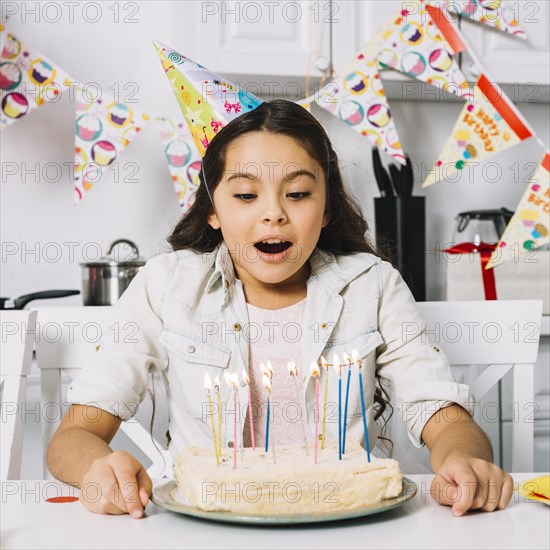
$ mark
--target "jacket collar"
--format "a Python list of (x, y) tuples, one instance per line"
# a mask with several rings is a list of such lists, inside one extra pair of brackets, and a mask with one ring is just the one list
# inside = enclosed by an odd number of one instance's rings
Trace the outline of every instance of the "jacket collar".
[[(315, 248), (309, 259), (311, 270), (310, 278), (316, 278), (333, 293), (339, 293), (356, 277), (374, 265), (380, 262), (380, 258), (372, 254), (366, 253), (359, 253), (336, 256), (332, 253)], [(228, 290), (236, 278), (233, 262), (226, 244), (223, 240), (216, 249), (210, 253), (211, 262), (214, 270), (209, 277), (205, 286), (205, 293), (209, 293), (217, 281), (221, 278), (224, 294), (227, 296)]]

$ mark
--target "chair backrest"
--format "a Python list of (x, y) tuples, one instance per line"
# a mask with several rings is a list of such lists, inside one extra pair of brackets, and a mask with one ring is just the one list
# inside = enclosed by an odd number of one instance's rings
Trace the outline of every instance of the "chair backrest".
[[(113, 322), (112, 307), (104, 306), (55, 308), (43, 307), (38, 309), (36, 348), (36, 357), (42, 380), (42, 394), (43, 406), (52, 401), (62, 405), (65, 400), (61, 393), (61, 372), (73, 378), (79, 375), (82, 368), (89, 364), (94, 353), (99, 350), (105, 341), (128, 336), (123, 332), (129, 328), (121, 327)], [(150, 419), (146, 402), (144, 407), (140, 407), (135, 417), (121, 424), (121, 429), (124, 433), (152, 463), (148, 470), (151, 477), (160, 477), (171, 469), (171, 457), (162, 444), (150, 434), (145, 427)], [(43, 422), (42, 430), (44, 457), (48, 443), (60, 422)], [(45, 476), (49, 475), (45, 467)]]
[(24, 425), (24, 410), (26, 401), (27, 375), (30, 374), (35, 333), (36, 312), (0, 310), (0, 319), (1, 341), (0, 349), (1, 419), (1, 480), (20, 479)]
[[(522, 369), (525, 373), (524, 391), (515, 395), (525, 398), (525, 402), (518, 403), (519, 408), (534, 403), (534, 392), (531, 381), (532, 370), (537, 358), (542, 317), (542, 300), (419, 302), (417, 306), (425, 323), (420, 327), (415, 323), (403, 323), (403, 337), (410, 339), (424, 329), (427, 340), (433, 345), (440, 347), (453, 367), (466, 366), (487, 367), (469, 383), (476, 400), (481, 400), (488, 390), (495, 386), (506, 372), (513, 369)], [(404, 466), (406, 473), (430, 472), (429, 454), (426, 448), (418, 449), (412, 446), (396, 408), (389, 424), (388, 434), (394, 445), (394, 455)], [(532, 446), (532, 424), (518, 422), (514, 430), (531, 434), (521, 440)], [(524, 449), (524, 457), (532, 456), (532, 449)], [(474, 415), (478, 422), (483, 419)], [(520, 439), (517, 434), (514, 438)]]
[[(491, 301), (421, 302), (417, 304), (421, 314), (426, 322), (426, 335), (431, 343), (441, 347), (452, 365), (487, 364), (535, 363), (538, 351), (542, 313), (542, 300), (502, 300)], [(411, 332), (417, 327), (410, 327)]]

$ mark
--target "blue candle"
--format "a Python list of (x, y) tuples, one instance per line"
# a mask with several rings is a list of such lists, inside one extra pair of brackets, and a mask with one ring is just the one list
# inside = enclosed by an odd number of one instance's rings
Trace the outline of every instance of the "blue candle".
[(269, 434), (270, 414), (270, 399), (268, 395), (267, 404), (266, 427), (265, 446), (265, 452), (268, 452), (269, 442)]
[(361, 402), (362, 414), (363, 423), (365, 440), (366, 444), (366, 449), (368, 461), (369, 462), (371, 461), (370, 456), (370, 447), (369, 440), (367, 423), (365, 405), (362, 374), (362, 364), (359, 358), (359, 382)]
[(333, 360), (333, 365), (337, 374), (339, 378), (338, 387), (338, 441), (339, 459), (342, 460), (342, 411), (341, 402), (342, 390), (341, 365), (338, 356), (334, 353)]
[(342, 454), (345, 454), (346, 439), (347, 425), (348, 403), (349, 397), (349, 393), (351, 377), (351, 361), (347, 354), (344, 354), (344, 359), (348, 365), (348, 373), (346, 390), (344, 410), (343, 430), (342, 443)]

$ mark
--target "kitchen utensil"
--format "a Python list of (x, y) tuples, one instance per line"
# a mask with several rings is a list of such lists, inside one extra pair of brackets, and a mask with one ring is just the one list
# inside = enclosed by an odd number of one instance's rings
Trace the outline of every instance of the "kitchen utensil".
[[(126, 239), (117, 239), (109, 245), (107, 255), (94, 262), (81, 263), (82, 270), (83, 302), (85, 306), (93, 306), (114, 305), (126, 289), (139, 270), (145, 265), (146, 261), (139, 257), (139, 249), (135, 243)], [(118, 262), (112, 254), (117, 246), (124, 243), (132, 248), (134, 258)]]
[(404, 196), (404, 191), (402, 175), (399, 169), (395, 164), (391, 163), (388, 167), (392, 180), (396, 195), (399, 196)]
[(393, 196), (394, 194), (389, 176), (387, 172), (383, 166), (381, 161), (379, 152), (377, 148), (373, 146), (372, 153), (373, 169), (375, 174), (375, 178), (377, 182), (382, 198), (383, 197)]
[(459, 213), (456, 218), (457, 223), (455, 229), (452, 243), (461, 243), (466, 242), (478, 245), (482, 242), (489, 244), (498, 242), (514, 213), (514, 212), (503, 207), (501, 209), (468, 211)]
[(54, 290), (50, 291), (44, 291), (27, 294), (15, 299), (12, 299), (4, 297), (0, 298), (0, 310), (22, 310), (30, 301), (37, 300), (59, 298), (80, 294), (80, 290)]
[(414, 174), (412, 164), (410, 157), (406, 154), (405, 156), (406, 160), (406, 164), (401, 166), (401, 173), (403, 185), (403, 192), (404, 196), (412, 196), (413, 187), (414, 183)]

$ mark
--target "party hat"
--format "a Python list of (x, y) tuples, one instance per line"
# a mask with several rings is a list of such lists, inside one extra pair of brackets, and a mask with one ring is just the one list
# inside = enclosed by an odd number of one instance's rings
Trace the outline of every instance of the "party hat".
[(217, 133), (228, 123), (239, 116), (258, 107), (264, 101), (249, 93), (215, 73), (159, 42), (153, 41), (158, 53), (165, 72), (171, 84), (177, 100), (186, 120), (199, 153), (203, 157), (210, 142)]

